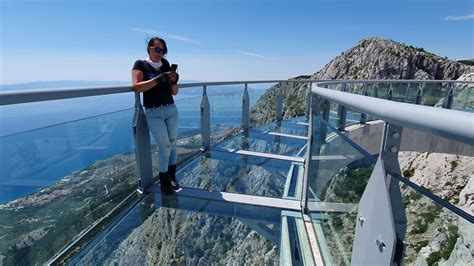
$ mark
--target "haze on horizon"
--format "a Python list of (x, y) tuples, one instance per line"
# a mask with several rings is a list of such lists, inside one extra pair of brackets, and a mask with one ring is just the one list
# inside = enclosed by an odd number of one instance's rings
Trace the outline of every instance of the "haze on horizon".
[(142, 1), (77, 0), (64, 2), (59, 0), (36, 1), (32, 0), (3, 0), (0, 5), (2, 11), (0, 31), (1, 39), (0, 84), (63, 80), (129, 81), (131, 66), (135, 60), (145, 57), (146, 38), (157, 35), (163, 37), (168, 43), (170, 62), (178, 63), (182, 80), (230, 80), (283, 79), (305, 74), (311, 74), (320, 69), (333, 58), (365, 38), (375, 36), (421, 47), (430, 52), (456, 60), (474, 58), (474, 2), (462, 0), (454, 2), (448, 0), (388, 1), (367, 0), (354, 2), (349, 0), (331, 1), (233, 1)]

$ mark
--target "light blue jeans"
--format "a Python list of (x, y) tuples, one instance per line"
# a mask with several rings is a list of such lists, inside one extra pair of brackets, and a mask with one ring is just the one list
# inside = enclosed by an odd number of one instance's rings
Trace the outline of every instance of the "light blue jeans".
[(170, 105), (154, 108), (150, 108), (146, 109), (146, 117), (149, 128), (158, 145), (159, 149), (158, 168), (159, 172), (168, 172), (168, 165), (175, 165), (177, 162), (176, 141), (179, 115), (175, 103)]

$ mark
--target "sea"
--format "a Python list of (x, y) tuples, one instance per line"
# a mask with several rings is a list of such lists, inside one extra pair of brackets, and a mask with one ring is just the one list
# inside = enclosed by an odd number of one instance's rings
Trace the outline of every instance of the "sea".
[[(1, 205), (49, 186), (75, 172), (85, 168), (97, 161), (109, 158), (115, 155), (134, 153), (134, 146), (132, 130), (132, 122), (135, 110), (135, 93), (122, 93), (118, 94), (0, 106), (0, 203)], [(208, 86), (207, 90), (211, 111), (211, 130), (215, 131), (240, 125), (242, 117), (242, 109), (243, 85), (228, 85), (224, 86)], [(202, 87), (181, 89), (175, 100), (179, 113), (178, 139), (198, 134), (200, 130), (200, 107), (202, 99)], [(0, 91), (20, 92), (25, 90), (70, 88), (129, 85), (123, 82), (105, 82), (65, 81), (63, 82), (41, 82), (13, 85), (0, 85)], [(249, 88), (250, 107), (254, 106), (259, 98), (274, 84), (258, 84)], [(152, 145), (155, 140), (151, 137)]]

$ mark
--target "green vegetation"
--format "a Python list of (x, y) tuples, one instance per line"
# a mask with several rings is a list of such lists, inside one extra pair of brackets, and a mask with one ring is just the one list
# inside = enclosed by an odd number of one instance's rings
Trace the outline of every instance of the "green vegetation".
[(468, 65), (474, 66), (474, 59), (468, 59), (466, 60), (459, 60), (458, 62), (463, 64)]
[(414, 250), (418, 253), (421, 249), (422, 248), (428, 245), (429, 241), (430, 240), (423, 240), (413, 245)]
[(332, 224), (335, 230), (338, 232), (342, 229), (343, 225), (343, 222), (340, 216), (338, 215), (334, 215), (332, 218)]
[(430, 254), (426, 261), (428, 265), (433, 265), (437, 262), (441, 260), (447, 260), (451, 254), (453, 250), (459, 236), (458, 227), (454, 225), (450, 225), (448, 228), (448, 238), (446, 244), (438, 251), (434, 252)]
[(425, 221), (421, 219), (417, 219), (415, 222), (415, 225), (411, 232), (413, 234), (421, 234), (426, 232), (428, 228), (428, 223)]
[(304, 115), (306, 112), (306, 103), (296, 95), (288, 95), (285, 99), (285, 104), (288, 110), (290, 110), (296, 115)]
[(355, 169), (346, 168), (341, 174), (344, 178), (339, 179), (335, 182), (333, 191), (338, 200), (348, 203), (358, 203), (364, 191), (371, 174), (373, 170), (373, 166), (368, 167), (363, 167)]
[(408, 169), (403, 171), (403, 176), (409, 178), (413, 177), (414, 175), (415, 169), (413, 168)]
[(435, 219), (440, 217), (440, 214), (442, 210), (442, 206), (438, 205), (433, 205), (428, 207), (428, 211), (427, 212), (423, 212), (419, 213), (420, 219), (418, 219), (414, 222), (415, 226), (413, 228), (411, 232), (413, 234), (421, 234), (425, 233), (428, 229), (429, 224), (431, 224)]
[(419, 200), (424, 196), (420, 193), (416, 192), (408, 192), (403, 198), (403, 199), (405, 206), (409, 205), (412, 202), (414, 202)]
[(459, 162), (457, 161), (452, 161), (450, 162), (451, 166), (451, 172), (453, 172), (459, 164)]

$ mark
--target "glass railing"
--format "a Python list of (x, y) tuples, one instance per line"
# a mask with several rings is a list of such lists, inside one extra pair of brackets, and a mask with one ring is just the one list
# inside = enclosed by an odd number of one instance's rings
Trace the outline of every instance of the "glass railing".
[[(28, 128), (26, 132), (15, 133), (0, 137), (0, 214), (0, 236), (3, 236), (0, 246), (0, 254), (6, 264), (13, 263), (28, 264), (34, 262), (46, 262), (61, 249), (111, 211), (137, 189), (136, 165), (132, 129), (133, 108), (128, 109), (35, 129)], [(177, 138), (178, 160), (184, 159), (197, 152), (202, 145), (199, 116), (201, 97), (191, 97), (175, 101), (181, 115)], [(153, 166), (157, 176), (156, 165), (158, 153), (155, 140), (151, 136)], [(51, 103), (33, 103), (36, 107), (41, 104), (48, 109)], [(72, 117), (80, 117), (88, 113), (84, 112), (75, 113)], [(215, 123), (236, 127), (235, 123), (228, 124), (224, 118), (225, 123)], [(26, 104), (22, 104), (22, 108), (31, 108)], [(15, 106), (5, 106), (13, 110)], [(59, 122), (64, 118), (58, 115)], [(14, 120), (14, 116), (5, 118)], [(216, 124), (214, 128), (223, 128)]]
[[(76, 250), (53, 263), (84, 264), (141, 263), (210, 264), (231, 263), (300, 264), (307, 263), (318, 256), (324, 264), (351, 264), (358, 206), (374, 166), (375, 158), (348, 138), (349, 127), (376, 118), (351, 109), (341, 109), (335, 102), (328, 107), (326, 120), (320, 115), (307, 119), (307, 108), (308, 82), (280, 82), (247, 86), (250, 103), (248, 115), (243, 108), (244, 84), (207, 86), (205, 96), (192, 95), (176, 102), (180, 116), (177, 142), (179, 162), (177, 177), (185, 191), (198, 190), (204, 193), (247, 196), (298, 205), (306, 203), (317, 248), (310, 244), (300, 210), (283, 207), (262, 207), (260, 202), (234, 203), (187, 195), (162, 196), (158, 189), (141, 196), (136, 193), (138, 179), (132, 128), (133, 108), (118, 111), (0, 137), (1, 160), (0, 193), (0, 262), (4, 264), (24, 264), (45, 263), (63, 250)], [(413, 188), (401, 185), (407, 213), (418, 208), (424, 214), (418, 217), (408, 215), (405, 263), (424, 259), (428, 264), (446, 260), (466, 221)], [(472, 109), (471, 84), (450, 87), (444, 83), (421, 84), (412, 83), (337, 84), (326, 87), (401, 102), (466, 110)], [(203, 97), (209, 102), (210, 147), (206, 148), (201, 119)], [(466, 204), (462, 195), (432, 193), (461, 208)], [(154, 138), (150, 135), (153, 173), (156, 179), (158, 151)], [(440, 241), (428, 238), (435, 232), (431, 222), (443, 220)], [(312, 138), (308, 169), (304, 165), (310, 134)], [(430, 249), (430, 258), (420, 258), (422, 248)], [(448, 166), (456, 168), (463, 160), (453, 161)], [(249, 117), (249, 129), (245, 131), (245, 115)], [(411, 167), (401, 170), (408, 179)], [(448, 249), (437, 247), (447, 243)]]
[[(461, 247), (468, 242), (470, 232), (467, 228), (472, 227), (472, 215), (468, 208), (467, 188), (469, 179), (468, 168), (473, 158), (467, 156), (419, 152), (399, 152), (391, 146), (390, 151), (398, 154), (403, 177), (398, 175), (388, 175), (387, 180), (394, 179), (399, 180), (403, 203), (402, 210), (398, 209), (397, 197), (393, 195), (394, 217), (397, 229), (395, 260), (410, 264), (428, 264), (445, 263), (449, 265), (468, 263), (460, 253)], [(322, 120), (322, 116), (313, 116), (313, 137), (311, 159), (308, 170), (308, 207), (317, 239), (319, 252), (325, 264), (348, 265), (352, 263), (356, 232), (356, 223), (362, 225), (367, 217), (358, 216), (357, 211), (369, 180), (373, 174), (375, 158), (348, 138), (352, 137), (361, 142), (371, 142), (368, 128), (352, 135), (343, 133), (336, 129), (340, 122), (340, 106), (333, 103), (329, 109), (328, 122)], [(470, 111), (469, 107), (471, 98), (466, 91), (472, 84), (462, 85), (465, 90), (458, 90), (458, 97), (465, 92), (464, 100), (457, 99), (464, 104), (464, 108), (456, 108), (454, 104), (446, 107), (445, 97), (451, 89), (449, 85), (433, 83), (414, 86), (401, 83), (394, 85), (380, 83), (376, 86), (363, 84), (347, 86), (346, 90), (353, 93), (369, 95), (380, 98), (390, 98), (394, 101)], [(469, 154), (468, 150), (472, 151), (473, 147), (465, 143), (452, 143), (464, 150), (460, 153)], [(398, 211), (406, 212), (407, 227), (406, 236), (403, 230), (403, 220)], [(343, 85), (332, 84), (325, 87), (341, 90)], [(377, 244), (380, 251), (385, 245), (381, 239)], [(424, 133), (428, 139), (435, 140), (436, 136)], [(354, 112), (360, 118), (365, 114)], [(432, 149), (439, 149), (428, 143)], [(367, 120), (377, 119), (369, 116)], [(374, 154), (379, 153), (372, 148)], [(451, 147), (452, 152), (457, 149)], [(403, 92), (393, 93), (398, 90)]]
[[(373, 169), (373, 159), (367, 154), (362, 153), (349, 143), (346, 139), (342, 138), (336, 128), (315, 115), (313, 122), (313, 142), (308, 173), (308, 206), (310, 215), (319, 245), (322, 258), (325, 264), (333, 265), (350, 265), (351, 253), (354, 237), (357, 206)], [(326, 132), (326, 138), (321, 138), (321, 129)], [(319, 210), (317, 206), (326, 206), (326, 210)]]
[[(55, 117), (46, 124), (39, 124), (31, 123), (25, 127), (15, 127), (12, 123), (19, 120), (15, 118), (13, 111), (20, 108), (28, 114), (37, 109), (46, 110), (50, 108), (51, 102), (30, 103), (2, 107), (2, 114), (12, 114), (2, 118), (2, 123), (7, 122), (12, 126), (12, 132), (5, 132), (6, 128), (2, 128), (3, 137), (0, 137), (1, 160), (0, 199), (1, 234), (0, 254), (4, 264), (14, 263), (27, 264), (47, 261), (77, 237), (94, 226), (137, 189), (136, 165), (131, 124), (134, 110), (132, 108), (85, 118), (91, 112), (91, 108), (83, 109), (79, 99), (64, 100), (64, 105), (76, 112), (71, 117), (80, 119), (68, 122), (60, 112), (50, 111), (49, 117)], [(209, 99), (212, 107), (212, 134), (220, 141), (241, 126), (242, 111), (241, 106), (243, 88), (239, 91), (234, 88), (217, 87), (210, 91)], [(196, 154), (202, 146), (200, 122), (200, 107), (202, 96), (191, 96), (175, 101), (180, 113), (177, 143), (179, 161)], [(97, 103), (103, 109), (104, 102), (124, 105), (124, 94), (119, 97), (107, 96), (92, 97), (88, 102)], [(259, 89), (249, 88), (251, 108), (265, 92), (260, 85)], [(156, 163), (159, 153), (155, 139), (151, 136), (152, 157), (155, 177), (157, 174)], [(263, 165), (258, 165), (262, 170), (271, 169), (272, 162), (265, 161)], [(281, 196), (283, 188), (279, 188), (276, 196)], [(221, 157), (212, 155), (212, 158), (222, 161)], [(232, 103), (235, 108), (226, 110)], [(236, 189), (240, 191), (238, 184), (234, 184)], [(267, 170), (272, 173), (280, 170)], [(192, 162), (186, 169), (192, 168)], [(50, 246), (47, 241), (55, 243)], [(49, 125), (55, 122), (61, 124)], [(230, 185), (228, 191), (233, 191)]]
[(44, 263), (71, 241), (118, 205), (136, 189), (136, 163), (130, 123), (133, 115), (133, 109), (125, 110), (30, 131), (11, 135), (0, 138), (1, 177), (0, 196), (1, 201), (0, 214), (0, 234), (2, 238), (0, 248), (4, 264), (21, 264)]

